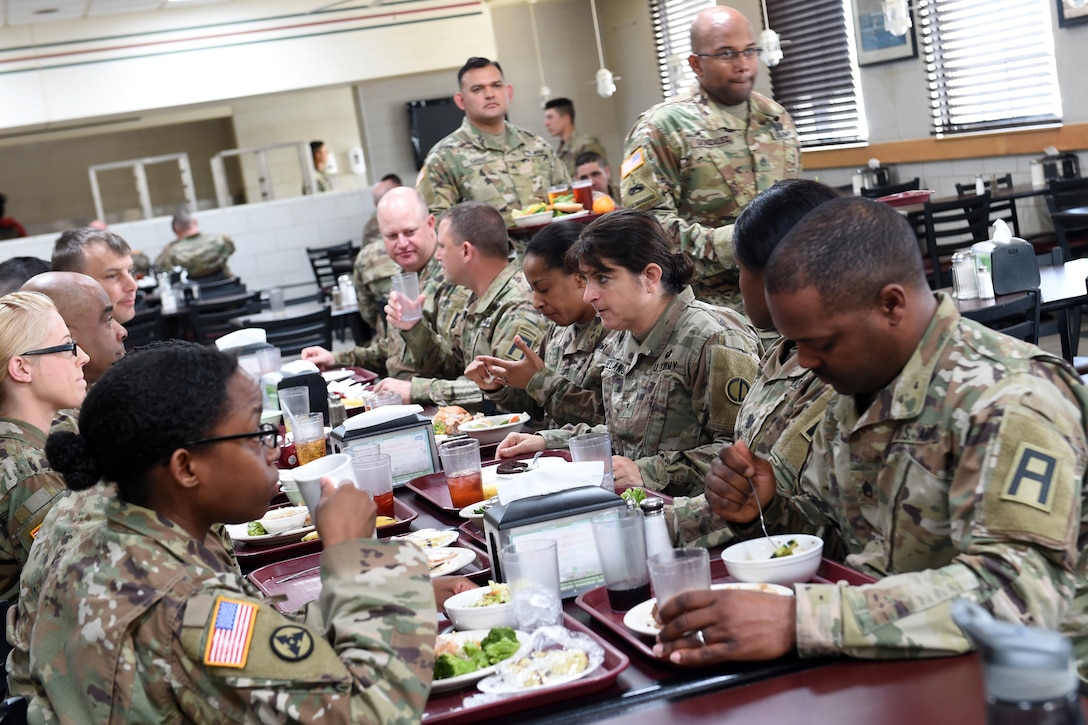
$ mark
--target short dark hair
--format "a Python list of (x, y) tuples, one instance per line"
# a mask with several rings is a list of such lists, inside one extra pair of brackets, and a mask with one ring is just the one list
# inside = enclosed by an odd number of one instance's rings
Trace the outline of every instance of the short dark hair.
[(393, 173), (388, 173), (379, 180), (382, 182), (389, 181), (393, 182), (397, 186), (402, 186), (402, 180), (397, 174)]
[(11, 258), (0, 263), (0, 296), (10, 293), (19, 289), (32, 277), (50, 270), (50, 264), (44, 260), (34, 257), (25, 256)]
[(765, 267), (774, 249), (785, 234), (816, 206), (839, 196), (836, 191), (821, 183), (805, 179), (787, 179), (779, 181), (756, 196), (744, 209), (736, 221), (733, 232), (733, 245), (736, 258), (748, 269), (760, 270)]
[(641, 274), (649, 264), (654, 263), (661, 267), (663, 288), (668, 295), (676, 295), (688, 284), (694, 271), (694, 262), (686, 253), (674, 251), (664, 230), (653, 215), (640, 210), (626, 209), (615, 211), (600, 217), (584, 227), (578, 241), (568, 253), (578, 268), (604, 271), (607, 267), (605, 260), (636, 275)]
[(842, 312), (861, 309), (871, 305), (885, 285), (898, 282), (915, 290), (928, 289), (919, 243), (914, 230), (904, 217), (888, 205), (862, 198), (853, 197), (830, 200), (816, 207), (785, 235), (771, 255), (764, 273), (765, 288), (768, 294), (793, 293), (814, 286), (828, 312)]
[(131, 254), (131, 249), (128, 243), (120, 236), (110, 231), (97, 229), (90, 227), (83, 227), (64, 231), (54, 244), (50, 266), (53, 271), (62, 271), (85, 272), (84, 248), (94, 243), (102, 244), (118, 255)]
[(325, 143), (324, 141), (316, 140), (309, 143), (312, 156), (316, 154)]
[(506, 259), (509, 255), (509, 241), (506, 226), (502, 216), (493, 206), (480, 202), (462, 202), (448, 209), (443, 215), (443, 219), (448, 220), (450, 231), (462, 240), (469, 242), (486, 257)]
[(47, 441), (46, 454), (53, 469), (63, 473), (70, 489), (83, 490), (95, 485), (100, 478), (117, 482), (121, 499), (139, 505), (147, 505), (147, 473), (154, 466), (168, 460), (174, 451), (188, 443), (205, 437), (227, 412), (227, 384), (231, 376), (240, 369), (235, 355), (193, 343), (178, 341), (167, 341), (131, 351), (111, 366), (88, 392), (79, 413), (79, 433), (65, 432), (54, 433)]
[(492, 61), (483, 57), (470, 57), (466, 62), (459, 70), (457, 76), (458, 88), (461, 87), (463, 77), (468, 71), (483, 68), (490, 66), (494, 66), (503, 75), (502, 68), (498, 61)]
[(594, 151), (585, 151), (577, 156), (575, 163), (575, 168), (576, 168), (584, 164), (593, 163), (598, 163), (603, 170), (607, 165), (606, 159), (598, 153)]
[(534, 255), (542, 259), (549, 269), (563, 270), (569, 274), (575, 274), (579, 272), (577, 264), (567, 256), (567, 253), (577, 241), (581, 230), (581, 225), (574, 221), (556, 221), (546, 226), (532, 237), (525, 249), (525, 256)]
[(568, 98), (557, 98), (545, 102), (545, 110), (555, 110), (560, 113), (569, 117), (573, 124), (575, 117), (574, 103)]

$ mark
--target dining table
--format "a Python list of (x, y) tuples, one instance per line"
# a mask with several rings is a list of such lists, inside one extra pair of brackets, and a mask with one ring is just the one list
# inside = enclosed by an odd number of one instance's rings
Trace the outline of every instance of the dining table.
[[(638, 647), (631, 636), (610, 625), (585, 602), (596, 590), (564, 602), (566, 628), (587, 632), (606, 648), (605, 671), (579, 689), (576, 682), (542, 691), (536, 696), (516, 695), (508, 701), (473, 702), (473, 690), (433, 693), (421, 722), (454, 725), (517, 721), (521, 725), (553, 725), (594, 722), (630, 725), (749, 723), (851, 723), (980, 725), (986, 721), (986, 704), (979, 658), (973, 654), (917, 660), (873, 661), (834, 657), (803, 659), (794, 654), (767, 662), (741, 662), (685, 668), (654, 658), (647, 642)], [(437, 502), (431, 486), (410, 484), (395, 490), (395, 500), (417, 513), (410, 530), (447, 529), (461, 532), (459, 544), (474, 546), (474, 537), (464, 535), (473, 525)], [(826, 561), (820, 573), (851, 581), (864, 575)], [(480, 556), (487, 556), (480, 536), (475, 541)], [(287, 582), (276, 593), (283, 594), (286, 585), (305, 582), (302, 578)], [(1080, 698), (1081, 708), (1088, 717), (1088, 699)], [(446, 619), (439, 613), (440, 628)], [(725, 570), (717, 560), (718, 572)]]

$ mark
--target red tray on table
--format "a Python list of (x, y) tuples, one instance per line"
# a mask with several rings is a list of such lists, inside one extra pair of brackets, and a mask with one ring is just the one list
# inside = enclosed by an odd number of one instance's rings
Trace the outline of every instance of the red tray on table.
[[(655, 640), (630, 630), (624, 623), (625, 612), (614, 612), (609, 603), (605, 587), (599, 587), (579, 595), (574, 603), (585, 611), (597, 622), (609, 629), (640, 654), (661, 665), (672, 666), (669, 661), (655, 657), (652, 650)], [(828, 559), (823, 559), (815, 577), (811, 581), (819, 583), (832, 583), (843, 580), (852, 585), (872, 584), (875, 580), (867, 575)], [(711, 557), (711, 583), (734, 582), (733, 578), (728, 576), (724, 562), (718, 557)]]
[[(295, 611), (318, 598), (321, 590), (320, 563), (320, 550), (306, 555), (273, 563), (254, 570), (247, 577), (261, 591), (271, 597), (284, 597), (274, 605), (280, 611), (286, 613)], [(473, 546), (462, 536), (454, 543), (477, 554), (475, 560), (462, 569), (451, 574), (467, 577), (478, 585), (486, 585), (491, 573), (490, 561), (486, 553)]]
[[(454, 506), (450, 498), (445, 476), (442, 471), (413, 479), (407, 483), (406, 487), (444, 511), (457, 515), (462, 508)], [(564, 450), (544, 451), (542, 457), (560, 457), (569, 461), (569, 453)], [(498, 465), (502, 460), (483, 461), (483, 467)], [(514, 460), (522, 460), (530, 458), (532, 454), (516, 457)]]
[(590, 694), (608, 687), (629, 665), (629, 658), (614, 646), (569, 615), (564, 615), (563, 625), (569, 630), (584, 633), (594, 640), (605, 652), (604, 661), (599, 668), (583, 678), (560, 685), (508, 696), (489, 702), (466, 706), (463, 700), (479, 692), (474, 686), (443, 693), (432, 693), (421, 721), (427, 724), (443, 723), (447, 725), (476, 724), (489, 719), (508, 715)]

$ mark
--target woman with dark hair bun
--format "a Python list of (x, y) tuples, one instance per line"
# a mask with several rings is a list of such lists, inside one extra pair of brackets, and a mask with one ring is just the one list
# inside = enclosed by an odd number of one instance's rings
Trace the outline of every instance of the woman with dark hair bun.
[(546, 428), (579, 423), (594, 425), (604, 423), (601, 389), (600, 367), (595, 362), (595, 353), (608, 331), (603, 328), (594, 308), (583, 299), (585, 280), (565, 256), (576, 242), (582, 227), (574, 222), (559, 221), (548, 225), (531, 239), (525, 250), (522, 272), (532, 291), (533, 306), (550, 321), (537, 351), (532, 350), (518, 335), (513, 342), (523, 353), (522, 360), (512, 361), (490, 356), (477, 356), (464, 373), (504, 410), (528, 412)]
[(278, 488), (276, 427), (260, 424), (261, 396), (256, 382), (230, 356), (212, 348), (176, 343), (135, 351), (112, 366), (89, 393), (80, 411), (80, 432), (51, 435), (46, 449), (75, 492), (47, 516), (26, 568), (12, 639), (13, 692), (30, 697), (30, 719), (69, 722), (418, 722), (431, 686), (435, 637), (435, 600), (425, 555), (413, 545), (373, 539), (377, 507), (367, 492), (324, 479), (314, 521), (323, 541), (321, 597), (296, 619), (281, 614), (243, 578), (211, 528), (216, 523), (239, 523), (263, 517)]
[[(613, 446), (613, 469), (616, 487), (642, 486), (676, 495), (695, 495), (703, 491), (703, 477), (721, 444), (732, 440), (738, 408), (757, 370), (760, 349), (757, 337), (742, 315), (695, 300), (689, 282), (694, 266), (687, 254), (674, 253), (659, 223), (649, 214), (631, 209), (608, 213), (587, 226), (568, 254), (586, 280), (584, 299), (596, 309), (604, 327), (620, 333), (599, 351), (606, 425), (596, 428), (610, 433)], [(533, 435), (516, 433), (506, 437), (497, 450), (501, 458), (549, 448), (564, 447), (571, 435), (590, 430), (584, 425), (571, 430), (552, 430)]]

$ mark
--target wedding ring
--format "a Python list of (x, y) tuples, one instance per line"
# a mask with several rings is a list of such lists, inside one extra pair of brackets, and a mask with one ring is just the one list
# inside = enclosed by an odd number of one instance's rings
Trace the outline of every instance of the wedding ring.
[(701, 630), (696, 630), (694, 634), (695, 638), (701, 647), (707, 647), (707, 642), (705, 638), (704, 632), (700, 629)]

